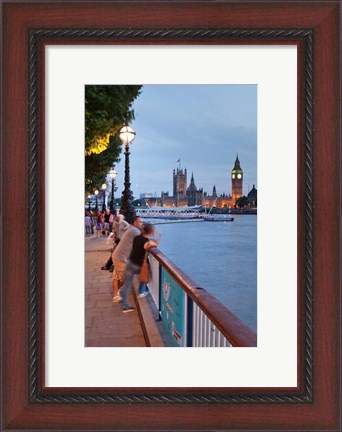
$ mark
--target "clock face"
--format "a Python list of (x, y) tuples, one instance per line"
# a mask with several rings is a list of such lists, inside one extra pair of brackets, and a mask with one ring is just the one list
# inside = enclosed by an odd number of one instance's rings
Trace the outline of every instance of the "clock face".
[(238, 179), (241, 179), (242, 177), (241, 173), (240, 175), (239, 173), (237, 176)]
[(235, 179), (235, 174), (232, 174), (232, 179)]

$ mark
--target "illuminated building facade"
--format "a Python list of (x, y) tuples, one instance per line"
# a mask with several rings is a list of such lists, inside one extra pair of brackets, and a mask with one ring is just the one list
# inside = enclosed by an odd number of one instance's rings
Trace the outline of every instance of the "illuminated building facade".
[[(230, 195), (223, 193), (218, 196), (215, 184), (210, 195), (201, 188), (197, 189), (195, 182), (193, 173), (192, 173), (189, 186), (187, 188), (187, 169), (179, 167), (173, 170), (173, 196), (169, 196), (169, 192), (162, 192), (160, 197), (146, 198), (146, 201), (149, 206), (176, 207), (197, 206), (202, 205), (208, 209), (212, 207), (221, 208), (232, 208), (236, 207), (236, 201), (243, 196), (243, 171), (237, 154), (237, 156), (230, 174), (232, 194)], [(257, 197), (257, 191), (254, 184), (252, 189), (248, 195), (248, 206), (252, 207), (256, 207)]]

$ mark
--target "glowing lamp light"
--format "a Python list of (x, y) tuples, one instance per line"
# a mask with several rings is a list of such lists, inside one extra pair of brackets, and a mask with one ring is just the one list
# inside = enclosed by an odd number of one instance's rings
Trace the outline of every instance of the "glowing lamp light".
[(136, 133), (132, 128), (127, 125), (126, 125), (124, 126), (123, 126), (119, 133), (120, 140), (126, 145), (130, 144), (135, 138), (136, 134)]
[(117, 172), (113, 169), (115, 168), (112, 168), (109, 173), (112, 180), (114, 180), (117, 174)]

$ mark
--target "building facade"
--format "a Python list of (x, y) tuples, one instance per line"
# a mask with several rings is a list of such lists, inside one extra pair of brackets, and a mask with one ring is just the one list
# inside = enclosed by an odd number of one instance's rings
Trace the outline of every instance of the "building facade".
[[(161, 192), (161, 197), (146, 197), (146, 203), (150, 206), (175, 207), (197, 206), (202, 205), (208, 209), (213, 207), (220, 208), (235, 208), (237, 200), (243, 196), (243, 171), (237, 154), (237, 156), (230, 174), (232, 194), (227, 194), (223, 193), (218, 195), (214, 184), (211, 194), (203, 191), (203, 188), (197, 188), (195, 182), (193, 173), (192, 173), (189, 186), (187, 186), (187, 168), (179, 168), (173, 170), (173, 194), (171, 197), (168, 192)], [(256, 207), (256, 196), (257, 192), (253, 184), (253, 189), (248, 193), (249, 207)]]
[(248, 206), (252, 208), (256, 208), (257, 206), (257, 189), (256, 189), (254, 184), (253, 183), (253, 188), (251, 190), (248, 194), (247, 196), (248, 200)]

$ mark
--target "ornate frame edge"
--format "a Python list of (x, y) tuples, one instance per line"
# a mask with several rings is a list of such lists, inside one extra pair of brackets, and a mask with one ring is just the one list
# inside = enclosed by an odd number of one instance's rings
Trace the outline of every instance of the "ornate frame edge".
[[(28, 207), (30, 212), (29, 225), (29, 271), (28, 276), (29, 298), (29, 398), (31, 403), (102, 403), (114, 403), (118, 404), (135, 403), (174, 403), (208, 404), (229, 403), (275, 403), (279, 404), (300, 403), (311, 403), (313, 399), (313, 228), (313, 70), (313, 31), (309, 29), (300, 30), (296, 29), (31, 29), (29, 33), (29, 165), (28, 169), (29, 185)], [(249, 40), (303, 40), (303, 75), (302, 79), (303, 89), (302, 93), (303, 107), (302, 113), (303, 127), (303, 171), (302, 175), (303, 187), (303, 292), (302, 296), (303, 312), (303, 390), (299, 393), (292, 392), (288, 394), (282, 393), (217, 393), (213, 392), (183, 393), (177, 391), (172, 394), (160, 392), (152, 393), (137, 392), (133, 393), (119, 393), (82, 392), (40, 393), (40, 331), (39, 326), (40, 302), (39, 261), (40, 263), (39, 236), (40, 215), (38, 211), (41, 199), (39, 185), (40, 161), (39, 156), (40, 136), (39, 132), (40, 112), (40, 62), (39, 47), (41, 40), (65, 40), (144, 40), (148, 39), (163, 40)]]

